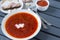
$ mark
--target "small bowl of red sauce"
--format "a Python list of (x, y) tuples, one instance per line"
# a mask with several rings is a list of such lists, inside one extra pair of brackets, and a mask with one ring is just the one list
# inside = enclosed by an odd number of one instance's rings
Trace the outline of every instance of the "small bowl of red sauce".
[(40, 0), (36, 1), (36, 6), (38, 10), (42, 11), (46, 11), (48, 9), (49, 5), (49, 1), (47, 0)]
[(41, 20), (38, 14), (35, 13), (29, 10), (24, 10), (26, 9), (22, 10), (24, 9), (20, 10), (16, 10), (5, 16), (5, 17), (2, 22), (1, 27), (3, 33), (9, 38), (13, 40), (28, 40), (36, 36), (39, 32), (41, 28)]

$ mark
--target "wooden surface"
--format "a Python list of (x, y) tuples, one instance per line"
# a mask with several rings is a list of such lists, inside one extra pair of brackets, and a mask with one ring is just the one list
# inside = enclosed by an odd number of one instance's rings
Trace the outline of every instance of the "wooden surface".
[[(50, 1), (50, 5), (47, 11), (44, 12), (38, 11), (39, 15), (43, 17), (45, 19), (52, 24), (54, 25), (51, 26), (45, 25), (49, 28), (47, 29), (42, 28), (38, 35), (30, 40), (60, 40), (60, 0), (48, 0)], [(0, 40), (12, 40), (10, 39), (5, 36), (4, 35), (1, 30), (1, 27), (0, 30)], [(1, 22), (4, 17), (6, 14), (0, 11), (0, 24), (1, 26)]]

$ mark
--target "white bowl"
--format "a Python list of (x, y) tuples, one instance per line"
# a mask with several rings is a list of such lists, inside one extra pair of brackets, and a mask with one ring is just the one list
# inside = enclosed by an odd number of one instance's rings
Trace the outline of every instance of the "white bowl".
[[(4, 12), (5, 13), (9, 13), (14, 10), (21, 9), (23, 8), (23, 1), (21, 0), (19, 2), (21, 5), (21, 7), (16, 9), (10, 10), (3, 10), (2, 7), (2, 3), (1, 5), (2, 1), (0, 1), (1, 3), (0, 2), (1, 7), (0, 5), (0, 11)], [(17, 0), (18, 1), (13, 1), (15, 2), (19, 1)]]
[(47, 10), (49, 6), (49, 1), (47, 0), (45, 0), (48, 4), (47, 6), (40, 6), (36, 3), (40, 0), (37, 0), (35, 4), (36, 4), (36, 8), (41, 11), (46, 11)]
[[(29, 10), (16, 10), (14, 11), (10, 14), (6, 15), (2, 22), (1, 28), (3, 33), (9, 38), (13, 40), (28, 40), (32, 38), (38, 34), (41, 28), (41, 20), (39, 16), (37, 15), (39, 14), (36, 14), (33, 12)], [(38, 23), (38, 28), (37, 29), (32, 35), (25, 38), (16, 38), (8, 34), (8, 33), (5, 28), (5, 24), (9, 17), (17, 13), (18, 12), (27, 12), (32, 15), (37, 19)]]

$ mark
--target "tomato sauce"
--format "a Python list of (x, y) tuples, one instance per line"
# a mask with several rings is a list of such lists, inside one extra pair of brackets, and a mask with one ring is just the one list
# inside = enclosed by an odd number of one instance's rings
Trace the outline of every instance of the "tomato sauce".
[[(24, 38), (29, 36), (33, 34), (36, 30), (38, 26), (38, 23), (35, 17), (32, 15), (25, 12), (22, 12), (15, 14), (8, 18), (8, 20), (7, 20), (5, 25), (7, 33), (12, 36), (16, 38)], [(15, 26), (15, 24), (21, 24), (19, 23), (24, 23), (24, 27), (22, 28), (17, 29)]]
[(47, 6), (49, 4), (47, 2), (42, 0), (43, 1), (39, 1), (36, 3), (40, 6)]

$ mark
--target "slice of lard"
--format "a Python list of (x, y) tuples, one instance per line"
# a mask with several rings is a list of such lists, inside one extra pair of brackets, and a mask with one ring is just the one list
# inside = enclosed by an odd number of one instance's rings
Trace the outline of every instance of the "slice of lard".
[(1, 6), (3, 9), (7, 9), (10, 8), (10, 4), (9, 6), (10, 2), (9, 1), (5, 1)]

